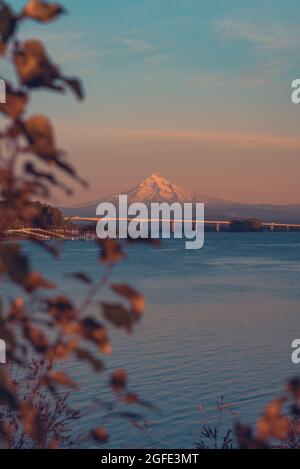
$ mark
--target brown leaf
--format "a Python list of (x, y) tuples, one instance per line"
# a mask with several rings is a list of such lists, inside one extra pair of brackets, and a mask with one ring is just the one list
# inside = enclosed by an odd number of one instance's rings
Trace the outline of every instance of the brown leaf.
[(4, 55), (5, 53), (6, 47), (5, 43), (1, 40), (0, 41), (0, 55)]
[(144, 297), (137, 291), (130, 287), (126, 285), (112, 285), (112, 289), (118, 294), (122, 296), (127, 299), (130, 303), (134, 312), (138, 318), (141, 316), (144, 310), (145, 304)]
[(24, 299), (20, 297), (18, 297), (14, 299), (10, 307), (8, 315), (8, 320), (12, 322), (19, 321), (23, 318), (24, 308)]
[(45, 382), (48, 382), (56, 384), (60, 384), (60, 385), (75, 389), (76, 387), (77, 389), (77, 384), (69, 377), (64, 373), (59, 371), (54, 371), (49, 373), (48, 373), (45, 378)]
[(100, 255), (100, 260), (105, 263), (113, 263), (118, 261), (124, 258), (124, 255), (120, 245), (116, 240), (108, 239), (104, 239), (106, 240), (98, 240), (97, 242), (100, 246), (102, 250), (101, 257)]
[(21, 16), (25, 18), (29, 18), (35, 20), (39, 22), (48, 22), (53, 20), (61, 14), (66, 12), (63, 6), (62, 6), (57, 3), (50, 3), (45, 1), (37, 0), (30, 0), (26, 5), (23, 10)]
[(58, 436), (55, 434), (53, 434), (50, 440), (50, 442), (48, 448), (49, 449), (58, 449), (60, 441)]
[(25, 290), (31, 293), (39, 289), (53, 289), (55, 288), (55, 284), (43, 278), (41, 274), (37, 272), (31, 272), (26, 279), (24, 283)]
[(132, 331), (134, 321), (132, 316), (122, 305), (114, 304), (102, 303), (103, 314), (106, 320), (107, 320), (113, 324), (117, 327), (125, 328), (129, 333)]
[(282, 414), (283, 406), (286, 401), (286, 398), (282, 398), (274, 399), (271, 403), (266, 406), (263, 416), (258, 419), (257, 424), (257, 434), (258, 438), (262, 440), (266, 440), (274, 438), (281, 440), (286, 439), (288, 436), (290, 428), (290, 422), (288, 418)]
[(83, 283), (90, 285), (93, 283), (90, 277), (86, 274), (82, 272), (77, 272), (72, 274), (71, 275), (71, 276)]
[(291, 379), (290, 379), (287, 385), (287, 390), (292, 394), (294, 398), (297, 403), (300, 401), (300, 379), (299, 377), (295, 377)]
[(80, 349), (76, 350), (76, 355), (79, 360), (88, 361), (93, 368), (95, 372), (101, 372), (104, 368), (103, 362), (95, 358), (89, 351), (83, 349)]
[(269, 447), (267, 443), (260, 440), (254, 437), (252, 429), (250, 427), (242, 425), (238, 423), (235, 428), (237, 437), (238, 447), (241, 449), (266, 449)]
[(124, 369), (118, 369), (113, 372), (111, 376), (111, 380), (110, 382), (112, 389), (113, 387), (114, 392), (118, 393), (120, 392), (126, 387), (127, 383), (127, 375)]
[(111, 354), (111, 345), (109, 341), (106, 329), (103, 325), (99, 323), (92, 318), (88, 317), (81, 321), (80, 325), (81, 327), (81, 335), (85, 338), (95, 343), (100, 349), (103, 353), (107, 354)]
[(14, 243), (10, 244), (6, 244), (0, 243), (0, 273), (6, 273), (10, 276), (13, 281), (17, 283), (24, 284), (30, 272), (28, 260), (26, 256), (22, 253), (19, 245)]
[(59, 323), (66, 323), (74, 320), (78, 317), (78, 312), (68, 298), (64, 296), (58, 296), (57, 298), (51, 299), (46, 300), (46, 304), (49, 312), (55, 319)]
[(4, 371), (0, 370), (0, 404), (3, 404), (7, 406), (11, 409), (13, 410), (17, 410), (18, 408), (18, 402), (16, 397), (15, 388), (15, 387), (10, 378)]
[(50, 360), (63, 360), (68, 358), (73, 351), (77, 348), (78, 344), (78, 340), (76, 339), (72, 339), (71, 341), (65, 342), (60, 341), (54, 345), (54, 346), (49, 349), (47, 354)]
[(15, 91), (10, 83), (6, 82), (6, 103), (0, 103), (0, 112), (12, 118), (12, 119), (16, 119), (20, 117), (24, 112), (29, 99), (27, 94), (23, 92), (19, 91)]
[(140, 400), (138, 395), (134, 393), (127, 393), (123, 398), (124, 403), (128, 405), (132, 405), (139, 404)]
[(156, 412), (159, 412), (159, 408), (155, 406), (155, 405), (151, 403), (141, 399), (137, 394), (133, 393), (128, 393), (123, 396), (122, 395), (122, 400), (125, 404), (130, 405), (138, 405), (146, 408)]
[(67, 173), (68, 175), (78, 181), (82, 186), (86, 188), (88, 187), (88, 183), (78, 175), (74, 168), (68, 163), (61, 158), (59, 154), (53, 158), (53, 160), (58, 167), (60, 169)]
[(78, 99), (83, 99), (84, 93), (80, 81), (76, 79), (64, 77), (61, 73), (59, 67), (51, 62), (41, 41), (35, 40), (28, 40), (21, 44), (17, 44), (14, 51), (14, 63), (21, 82), (21, 83), (29, 88), (35, 88), (44, 87), (61, 92), (66, 92), (63, 84), (67, 84), (75, 94)]
[(12, 36), (14, 34), (18, 19), (17, 16), (9, 6), (5, 2), (1, 0), (0, 3), (0, 38), (2, 43), (2, 47), (3, 53), (7, 43)]
[(24, 425), (24, 429), (26, 433), (30, 434), (32, 438), (39, 442), (42, 434), (41, 422), (38, 410), (29, 402), (22, 402), (20, 406), (21, 413)]
[(36, 351), (40, 353), (44, 353), (47, 351), (48, 347), (48, 342), (43, 332), (39, 329), (34, 326), (29, 322), (27, 322), (23, 325), (23, 329), (24, 335), (31, 343)]
[(92, 438), (96, 441), (103, 444), (108, 442), (109, 438), (109, 436), (108, 431), (104, 428), (102, 428), (92, 429), (91, 434)]
[(24, 131), (30, 145), (27, 150), (36, 154), (41, 158), (45, 160), (52, 161), (56, 158), (60, 151), (55, 148), (55, 146), (52, 125), (48, 118), (44, 116), (40, 115), (36, 115), (27, 119), (24, 124)]

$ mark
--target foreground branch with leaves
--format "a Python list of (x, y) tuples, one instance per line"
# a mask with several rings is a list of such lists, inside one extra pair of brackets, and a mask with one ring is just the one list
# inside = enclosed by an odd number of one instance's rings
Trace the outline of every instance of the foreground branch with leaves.
[[(0, 442), (2, 447), (29, 447), (48, 448), (66, 446), (71, 440), (65, 438), (64, 428), (59, 427), (59, 418), (64, 412), (64, 422), (78, 417), (67, 408), (62, 392), (63, 388), (77, 389), (77, 384), (64, 373), (55, 368), (58, 363), (73, 357), (89, 364), (94, 372), (100, 373), (104, 368), (102, 355), (111, 354), (112, 346), (109, 338), (108, 323), (130, 333), (143, 314), (144, 306), (143, 295), (127, 285), (111, 285), (111, 289), (121, 300), (114, 303), (100, 302), (98, 294), (104, 286), (110, 286), (110, 276), (114, 264), (124, 258), (123, 248), (116, 240), (99, 241), (99, 280), (94, 281), (84, 272), (73, 273), (74, 282), (79, 281), (86, 286), (86, 297), (77, 305), (72, 298), (56, 293), (56, 285), (39, 272), (32, 271), (30, 259), (19, 243), (0, 243), (0, 260), (1, 292), (7, 292), (10, 285), (22, 288), (23, 294), (8, 302), (8, 295), (3, 294), (0, 312), (0, 337), (7, 343), (7, 356), (10, 366), (0, 368)], [(59, 188), (70, 195), (73, 191), (60, 180), (60, 174), (65, 174), (83, 186), (87, 185), (70, 163), (64, 153), (57, 147), (52, 123), (46, 115), (28, 115), (31, 93), (38, 88), (60, 93), (71, 90), (79, 101), (85, 97), (80, 80), (65, 75), (49, 56), (45, 46), (40, 40), (32, 39), (21, 42), (16, 33), (25, 21), (47, 23), (56, 19), (65, 12), (63, 6), (38, 0), (29, 1), (19, 13), (15, 12), (7, 2), (0, 0), (0, 52), (2, 59), (10, 63), (16, 75), (15, 83), (6, 81), (6, 103), (0, 105), (0, 110), (5, 119), (0, 134), (0, 200), (12, 220), (17, 220), (25, 226), (34, 226), (35, 220), (40, 218), (41, 204), (33, 203), (36, 199), (50, 199), (53, 188)], [(127, 376), (125, 370), (116, 370), (111, 377), (110, 383), (113, 393), (111, 408), (118, 402), (147, 406), (138, 396), (127, 391)], [(91, 430), (90, 436), (100, 442), (106, 442), (109, 437), (107, 430), (101, 426), (101, 415), (99, 415), (99, 427)], [(59, 256), (52, 244), (32, 239), (54, 256)], [(121, 416), (133, 421), (139, 417), (135, 412), (122, 412)], [(17, 368), (27, 386), (20, 386), (14, 377)], [(37, 373), (27, 365), (36, 362), (42, 364), (42, 372)]]

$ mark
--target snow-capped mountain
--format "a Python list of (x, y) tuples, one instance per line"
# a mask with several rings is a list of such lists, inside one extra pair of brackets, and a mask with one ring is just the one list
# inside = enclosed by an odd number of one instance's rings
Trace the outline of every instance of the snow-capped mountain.
[(96, 209), (101, 202), (111, 202), (118, 206), (118, 198), (120, 194), (128, 196), (128, 204), (136, 202), (142, 202), (148, 205), (153, 202), (166, 202), (170, 203), (177, 202), (181, 203), (194, 202), (201, 202), (205, 203), (205, 215), (206, 219), (221, 220), (228, 220), (236, 218), (250, 218), (255, 217), (265, 221), (273, 222), (275, 221), (289, 223), (299, 223), (300, 219), (300, 205), (243, 204), (234, 202), (229, 202), (204, 195), (200, 193), (191, 192), (175, 185), (158, 173), (154, 173), (137, 186), (127, 191), (116, 193), (95, 201), (62, 209), (65, 216), (95, 217)]
[[(166, 202), (170, 203), (177, 202), (181, 203), (197, 201), (206, 203), (217, 202), (217, 200), (204, 195), (196, 194), (186, 190), (172, 183), (158, 173), (155, 173), (148, 177), (139, 185), (128, 191), (124, 192), (128, 198), (128, 203), (141, 202), (148, 204), (154, 202)], [(112, 201), (117, 202), (119, 194), (113, 194), (108, 199)]]
[(80, 211), (80, 215), (83, 213), (93, 215), (96, 213), (96, 207), (102, 202), (113, 202), (117, 207), (120, 194), (128, 196), (128, 204), (138, 202), (142, 202), (147, 205), (153, 202), (166, 202), (170, 203), (177, 202), (181, 203), (192, 202), (202, 202), (209, 204), (220, 205), (224, 201), (201, 194), (194, 193), (186, 190), (172, 183), (167, 179), (158, 173), (154, 173), (132, 189), (118, 193), (111, 194), (99, 200), (79, 205), (74, 207), (62, 209), (65, 214), (70, 215), (76, 210)]

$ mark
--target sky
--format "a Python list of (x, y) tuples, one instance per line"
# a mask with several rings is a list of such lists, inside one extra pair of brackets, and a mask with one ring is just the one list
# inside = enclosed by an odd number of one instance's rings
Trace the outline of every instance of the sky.
[[(31, 113), (44, 112), (52, 118), (60, 147), (67, 150), (70, 160), (90, 183), (89, 191), (78, 188), (72, 200), (56, 194), (57, 201), (64, 205), (73, 205), (131, 188), (153, 173), (158, 172), (182, 187), (222, 199), (251, 203), (300, 203), (299, 175), (300, 171), (300, 106), (291, 103), (291, 82), (300, 76), (300, 0), (94, 0), (76, 1), (66, 0), (61, 2), (71, 13), (46, 26), (26, 22), (20, 32), (21, 38), (43, 38), (53, 60), (61, 65), (65, 75), (82, 77), (87, 96), (84, 103), (79, 103), (70, 95), (63, 96), (36, 91), (31, 106)], [(18, 10), (25, 2), (14, 0), (13, 4)]]

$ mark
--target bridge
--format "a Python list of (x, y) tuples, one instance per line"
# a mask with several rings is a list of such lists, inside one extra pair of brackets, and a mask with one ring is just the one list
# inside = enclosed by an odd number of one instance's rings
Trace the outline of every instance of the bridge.
[[(180, 219), (176, 220), (172, 219), (156, 218), (142, 218), (138, 220), (141, 223), (149, 223), (154, 222), (165, 223), (170, 223), (174, 227), (175, 222), (182, 223), (187, 222), (196, 224), (203, 224), (207, 226), (213, 227), (218, 233), (222, 227), (229, 227), (231, 222), (232, 221), (226, 220), (188, 220)], [(295, 231), (300, 230), (300, 224), (289, 223), (269, 222), (262, 222), (262, 227), (270, 231), (278, 230)], [(74, 216), (72, 217), (66, 217), (65, 219), (66, 221), (91, 222), (98, 222), (103, 218), (99, 217), (82, 217)], [(114, 218), (105, 218), (105, 221), (132, 221), (134, 218), (119, 217)]]
[[(91, 240), (96, 238), (96, 232), (83, 226), (69, 226), (66, 223), (66, 226), (60, 229), (49, 230), (38, 228), (32, 228), (24, 227), (16, 229), (9, 229), (1, 234), (1, 239), (7, 240), (12, 239), (33, 239), (41, 241), (46, 241), (51, 239), (56, 240), (70, 240), (74, 239)], [(171, 231), (174, 231), (176, 222), (180, 223), (187, 222), (195, 224), (203, 224), (214, 229), (218, 232), (222, 229), (228, 229), (231, 222), (227, 220), (184, 220), (180, 219), (176, 220), (170, 219), (143, 218), (138, 220), (141, 223), (146, 223), (157, 222), (161, 223), (166, 222), (171, 224)], [(300, 224), (293, 224), (265, 222), (261, 224), (266, 231), (300, 231)], [(97, 222), (102, 219), (99, 217), (76, 217), (66, 217), (64, 222)], [(105, 221), (132, 221), (134, 218), (105, 218)]]

